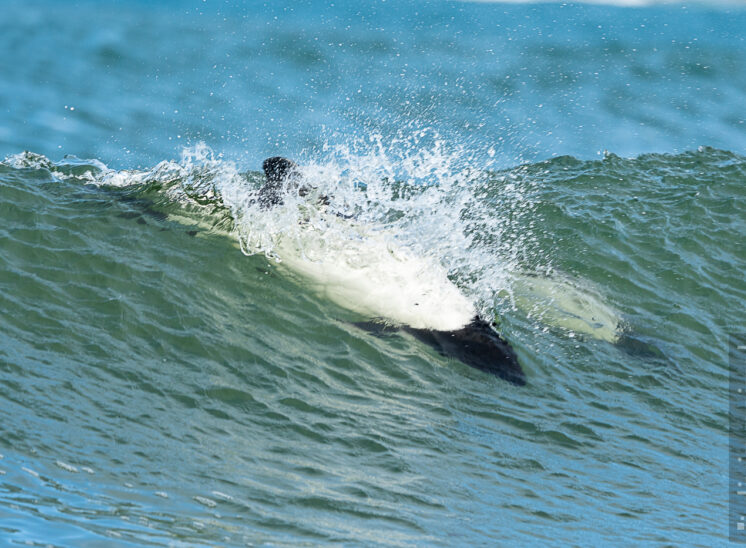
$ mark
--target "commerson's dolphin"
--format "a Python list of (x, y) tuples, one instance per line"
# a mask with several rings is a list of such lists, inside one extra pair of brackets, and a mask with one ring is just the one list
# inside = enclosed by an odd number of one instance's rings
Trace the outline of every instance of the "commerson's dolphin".
[[(454, 358), (476, 369), (489, 373), (516, 385), (526, 385), (526, 377), (510, 344), (496, 332), (491, 324), (479, 317), (473, 304), (447, 276), (446, 272), (437, 262), (415, 256), (402, 249), (392, 249), (390, 242), (372, 236), (362, 244), (358, 241), (339, 242), (339, 254), (354, 255), (354, 267), (347, 261), (321, 255), (318, 260), (308, 260), (306, 248), (300, 252), (291, 246), (279, 247), (278, 254), (287, 267), (304, 277), (337, 304), (381, 322), (358, 325), (378, 325), (383, 330), (400, 329), (432, 347), (442, 355)], [(258, 193), (257, 203), (264, 210), (283, 204), (283, 197), (293, 191), (305, 197), (312, 189), (303, 182), (296, 163), (282, 157), (272, 157), (262, 162), (266, 180)], [(317, 199), (322, 204), (328, 204), (328, 199), (322, 196)], [(340, 222), (354, 223), (354, 220), (340, 219)]]

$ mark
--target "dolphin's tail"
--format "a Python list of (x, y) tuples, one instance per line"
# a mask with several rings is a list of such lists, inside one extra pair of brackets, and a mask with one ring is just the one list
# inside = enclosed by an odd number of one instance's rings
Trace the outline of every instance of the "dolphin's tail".
[(450, 331), (441, 331), (403, 327), (403, 329), (419, 340), (431, 346), (444, 355), (455, 358), (472, 367), (494, 375), (515, 385), (522, 386), (526, 384), (526, 377), (511, 346), (493, 329), (489, 323), (476, 316), (468, 325), (458, 330)]

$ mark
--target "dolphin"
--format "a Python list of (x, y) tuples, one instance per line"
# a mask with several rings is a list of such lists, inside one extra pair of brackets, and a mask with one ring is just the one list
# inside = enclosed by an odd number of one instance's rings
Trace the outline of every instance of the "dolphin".
[[(289, 266), (322, 286), (328, 294), (337, 296), (335, 302), (356, 311), (375, 313), (383, 322), (363, 322), (355, 325), (379, 332), (401, 330), (433, 348), (442, 355), (456, 359), (467, 365), (519, 386), (526, 385), (526, 376), (511, 345), (494, 329), (494, 325), (479, 317), (473, 305), (447, 277), (444, 273), (432, 267), (430, 277), (422, 277), (422, 288), (415, 287), (418, 281), (416, 275), (396, 275), (397, 263), (381, 258), (379, 269), (393, 272), (370, 273), (379, 283), (370, 283), (367, 287), (360, 279), (359, 272), (347, 270), (341, 264), (337, 273), (329, 272), (329, 265), (314, 266), (289, 257), (281, 257)], [(304, 197), (311, 189), (303, 183), (297, 163), (276, 155), (265, 160), (262, 165), (266, 180), (258, 193), (257, 203), (264, 210), (283, 204), (283, 195), (293, 191)], [(411, 272), (421, 272), (429, 265), (413, 257)], [(318, 199), (321, 204), (328, 204), (328, 198), (324, 196)], [(336, 293), (333, 286), (336, 282), (340, 287)], [(374, 296), (363, 294), (368, 288)]]

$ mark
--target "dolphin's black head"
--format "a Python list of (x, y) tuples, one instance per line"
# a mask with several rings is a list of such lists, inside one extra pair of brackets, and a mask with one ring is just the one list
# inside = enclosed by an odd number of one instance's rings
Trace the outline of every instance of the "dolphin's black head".
[(265, 160), (264, 161), (262, 166), (266, 177), (269, 183), (280, 183), (297, 169), (297, 165), (292, 161), (282, 157), (272, 157)]

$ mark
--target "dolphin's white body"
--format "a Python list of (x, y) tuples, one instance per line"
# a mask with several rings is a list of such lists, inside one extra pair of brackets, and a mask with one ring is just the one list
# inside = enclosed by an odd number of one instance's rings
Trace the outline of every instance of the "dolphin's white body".
[[(465, 326), (478, 314), (474, 305), (448, 277), (446, 271), (437, 261), (416, 255), (396, 243), (390, 234), (370, 231), (360, 224), (331, 215), (324, 214), (325, 230), (321, 231), (306, 223), (300, 224), (291, 231), (277, 236), (271, 252), (279, 259), (279, 266), (302, 278), (313, 290), (341, 307), (388, 324), (443, 331), (453, 331)], [(208, 232), (239, 239), (239, 233), (218, 230), (199, 216), (194, 216), (185, 210), (183, 214), (171, 213), (168, 218), (181, 224), (196, 226)]]
[(392, 238), (382, 233), (367, 233), (362, 227), (354, 225), (354, 232), (350, 231), (349, 221), (339, 220), (348, 224), (345, 231), (326, 231), (323, 236), (310, 227), (293, 237), (281, 237), (274, 250), (285, 267), (304, 278), (314, 290), (340, 306), (370, 318), (379, 319), (390, 324), (442, 331), (453, 331), (464, 327), (478, 314), (473, 304), (448, 277), (446, 271), (437, 261), (416, 255), (406, 249), (396, 245)]

